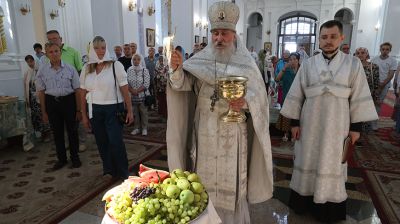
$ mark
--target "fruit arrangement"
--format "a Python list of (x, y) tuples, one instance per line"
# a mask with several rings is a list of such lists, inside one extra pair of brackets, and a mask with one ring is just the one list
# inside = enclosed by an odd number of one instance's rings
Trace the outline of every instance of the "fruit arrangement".
[(188, 223), (199, 216), (207, 206), (208, 202), (208, 195), (205, 190), (198, 175), (190, 172), (177, 169), (170, 173), (162, 170), (158, 170), (147, 167), (141, 164), (139, 171), (139, 177), (135, 176), (130, 177), (121, 184), (108, 191), (103, 197), (103, 201), (106, 201), (105, 207), (107, 213), (112, 219), (118, 223), (127, 224), (137, 224), (141, 223), (156, 224), (179, 224)]

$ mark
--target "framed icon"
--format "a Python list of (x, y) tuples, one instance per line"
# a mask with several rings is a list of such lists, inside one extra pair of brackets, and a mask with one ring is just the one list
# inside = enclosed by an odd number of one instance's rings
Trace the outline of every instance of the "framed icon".
[(271, 52), (272, 52), (272, 42), (264, 42), (264, 50), (268, 50), (267, 49)]
[(155, 30), (150, 28), (146, 28), (146, 43), (147, 47), (155, 47)]
[(202, 37), (202, 42), (207, 44), (207, 41), (208, 43), (207, 37)]
[(195, 43), (199, 43), (199, 36), (197, 35), (195, 35)]

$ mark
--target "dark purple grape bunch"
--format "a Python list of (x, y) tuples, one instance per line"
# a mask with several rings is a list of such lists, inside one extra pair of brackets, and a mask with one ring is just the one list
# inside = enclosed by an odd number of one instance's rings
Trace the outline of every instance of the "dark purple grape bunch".
[(140, 199), (143, 199), (148, 197), (156, 192), (156, 190), (155, 188), (147, 187), (141, 188), (143, 187), (135, 187), (133, 191), (130, 195), (130, 196), (135, 203), (137, 204)]

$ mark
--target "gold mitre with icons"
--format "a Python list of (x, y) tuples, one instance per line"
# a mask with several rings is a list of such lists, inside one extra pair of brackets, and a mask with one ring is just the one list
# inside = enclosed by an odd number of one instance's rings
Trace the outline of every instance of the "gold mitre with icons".
[(208, 11), (208, 16), (210, 21), (211, 27), (211, 31), (217, 29), (230, 29), (228, 30), (236, 31), (236, 25), (239, 19), (239, 17), (240, 11), (238, 6), (234, 3), (227, 1), (220, 1), (222, 2), (217, 2), (210, 6), (209, 10)]

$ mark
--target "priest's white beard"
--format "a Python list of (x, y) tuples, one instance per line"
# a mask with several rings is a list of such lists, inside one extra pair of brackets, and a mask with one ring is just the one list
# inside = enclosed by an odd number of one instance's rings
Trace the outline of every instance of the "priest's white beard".
[[(221, 42), (213, 42), (212, 45), (212, 51), (215, 56), (216, 61), (223, 63), (227, 63), (229, 62), (231, 57), (235, 52), (236, 48), (233, 42), (226, 44), (225, 44)], [(221, 49), (215, 47), (218, 46), (225, 46), (225, 48)]]

